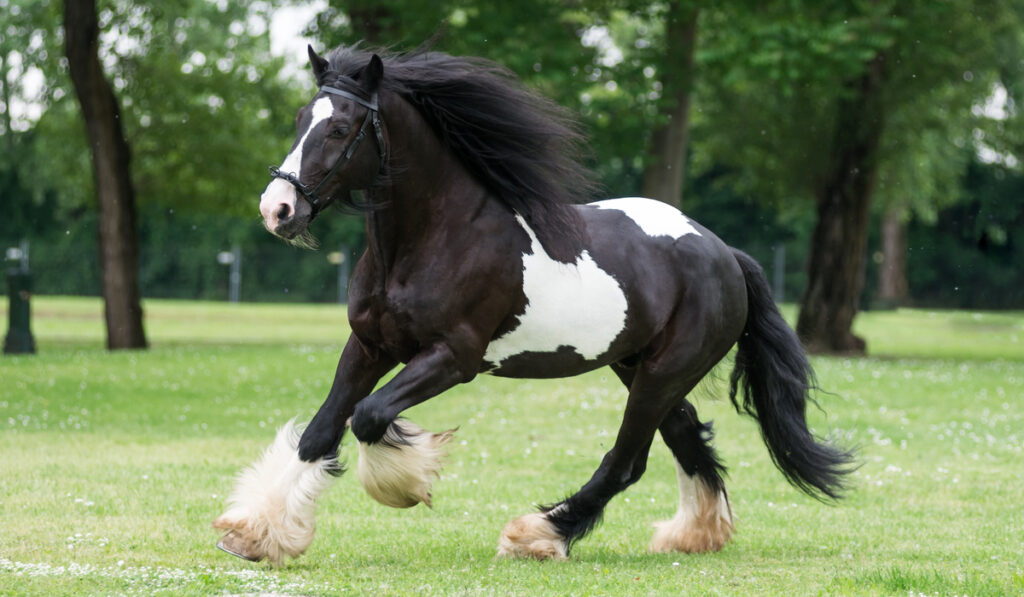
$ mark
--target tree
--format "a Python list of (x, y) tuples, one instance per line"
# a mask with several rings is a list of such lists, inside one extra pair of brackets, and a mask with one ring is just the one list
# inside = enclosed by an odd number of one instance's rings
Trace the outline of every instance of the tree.
[[(715, 38), (707, 40), (713, 54), (700, 103), (708, 121), (716, 123), (708, 159), (735, 169), (737, 182), (776, 202), (813, 199), (817, 216), (807, 264), (808, 283), (802, 296), (797, 328), (808, 349), (817, 352), (864, 352), (865, 344), (850, 331), (862, 297), (872, 206), (880, 199), (916, 197), (926, 204), (934, 199), (915, 171), (962, 168), (963, 158), (946, 159), (957, 152), (933, 152), (921, 144), (970, 138), (968, 120), (956, 114), (965, 103), (982, 101), (991, 88), (978, 82), (999, 65), (998, 54), (989, 50), (1019, 32), (1019, 8), (998, 2), (949, 1), (941, 3), (911, 2), (801, 2), (767, 7), (740, 13), (730, 20), (731, 32), (715, 22), (705, 29)], [(909, 157), (934, 156), (932, 165)], [(711, 21), (728, 18), (717, 12)]]
[(115, 2), (108, 8), (106, 38), (119, 40), (103, 48), (107, 70), (124, 105), (123, 122), (133, 157), (133, 179), (140, 202), (205, 213), (213, 217), (225, 213), (256, 217), (259, 194), (268, 182), (266, 167), (282, 158), (294, 137), (294, 112), (307, 100), (306, 92), (284, 75), (284, 61), (271, 56), (268, 29), (272, 9), (266, 3), (250, 1), (218, 2), (187, 0), (168, 10), (164, 5)]
[(699, 9), (680, 0), (672, 0), (665, 4), (664, 25), (664, 44), (658, 65), (663, 91), (658, 121), (650, 136), (649, 148), (643, 175), (643, 195), (679, 207), (682, 201), (683, 187), (689, 132), (689, 119), (691, 91), (695, 81), (695, 58)]
[[(43, 113), (19, 138), (17, 157), (4, 165), (16, 176), (33, 181), (31, 192), (17, 195), (17, 218), (44, 219), (43, 208), (72, 228), (75, 221), (98, 222), (104, 296), (108, 320), (108, 344), (111, 348), (146, 344), (139, 322), (138, 286), (123, 282), (138, 274), (118, 274), (124, 291), (108, 285), (115, 271), (137, 271), (137, 249), (130, 251), (137, 226), (131, 223), (134, 199), (145, 205), (162, 205), (171, 218), (176, 210), (200, 212), (216, 218), (224, 214), (246, 214), (253, 229), (259, 192), (266, 183), (266, 167), (285, 153), (293, 133), (289, 123), (302, 100), (298, 90), (281, 73), (282, 60), (269, 57), (268, 23), (270, 7), (266, 3), (189, 1), (176, 4), (174, 12), (157, 3), (144, 5), (119, 1), (61, 7), (42, 0), (12, 0), (12, 23), (0, 35), (0, 49), (16, 48), (23, 69), (38, 69), (45, 75), (38, 96), (27, 99)], [(122, 210), (117, 218), (108, 217), (109, 198), (126, 189), (132, 190), (132, 205), (118, 198), (113, 207)], [(94, 147), (103, 151), (102, 172), (86, 158)], [(248, 231), (237, 229), (226, 234), (225, 245), (248, 236)], [(61, 40), (73, 56), (63, 65)], [(3, 85), (3, 93), (20, 91), (17, 85)], [(94, 122), (82, 128), (83, 116), (89, 114)], [(90, 212), (98, 206), (103, 215), (94, 219)], [(17, 192), (5, 184), (3, 195)], [(66, 19), (64, 35), (59, 24)]]
[[(931, 116), (936, 111), (925, 108), (921, 99), (943, 98), (944, 112), (952, 108), (969, 115), (969, 104), (984, 101), (991, 88), (973, 85), (975, 70), (980, 80), (990, 80), (1002, 61), (1000, 43), (1017, 43), (1022, 6), (1006, 8), (1002, 3), (988, 2), (906, 2), (872, 6), (867, 17), (891, 32), (890, 41), (869, 60), (853, 92), (839, 100), (837, 135), (832, 147), (833, 165), (815, 196), (819, 210), (808, 267), (808, 284), (802, 299), (797, 331), (811, 350), (822, 352), (864, 352), (865, 342), (850, 332), (863, 286), (869, 210), (876, 193), (876, 179), (885, 158), (885, 144), (919, 156), (921, 144), (929, 138), (926, 132), (940, 131), (949, 147), (949, 140), (970, 138), (971, 118), (956, 115), (931, 119), (927, 126), (914, 130), (891, 127), (885, 120), (896, 115), (915, 121), (907, 112), (922, 112)], [(905, 237), (900, 235), (901, 214), (892, 207), (912, 203), (901, 197), (890, 202), (887, 237), (890, 244), (904, 243), (903, 250), (890, 246), (888, 272), (898, 276), (905, 252)], [(899, 294), (906, 282), (889, 279), (886, 290)], [(942, 160), (942, 166), (958, 165), (953, 172), (963, 172), (963, 160)]]
[(910, 300), (910, 291), (907, 275), (907, 224), (905, 214), (896, 209), (886, 209), (882, 219), (881, 229), (882, 245), (880, 253), (882, 258), (879, 264), (878, 285), (878, 300), (884, 307), (896, 307), (906, 305)]
[(64, 25), (69, 70), (81, 108), (93, 157), (93, 170), (99, 212), (100, 261), (107, 333), (107, 348), (112, 349), (144, 348), (147, 344), (143, 327), (141, 299), (138, 282), (138, 253), (135, 197), (131, 177), (131, 157), (121, 121), (121, 112), (112, 87), (105, 75), (98, 55), (99, 29), (95, 0), (65, 0)]
[(523, 0), (519, 2), (491, 2), (484, 0), (391, 0), (347, 2), (332, 0), (327, 10), (317, 16), (310, 29), (326, 47), (363, 41), (407, 52), (429, 42), (434, 49), (456, 55), (482, 56), (502, 64), (549, 97), (570, 108), (580, 106), (580, 92), (589, 85), (585, 69), (594, 62), (594, 49), (581, 46), (580, 33), (591, 20), (583, 11), (569, 4), (547, 0)]
[(38, 83), (44, 76), (48, 60), (49, 40), (53, 39), (57, 14), (45, 0), (8, 0), (4, 8), (4, 25), (0, 30), (0, 182), (0, 204), (4, 205), (5, 216), (0, 222), (0, 236), (9, 241), (21, 238), (29, 239), (40, 230), (36, 218), (39, 214), (53, 208), (49, 176), (39, 176), (38, 172), (49, 172), (46, 162), (34, 163), (41, 136), (34, 126), (35, 120), (48, 103), (45, 92), (38, 88)]
[(866, 343), (852, 333), (852, 323), (858, 309), (867, 257), (867, 237), (871, 204), (879, 163), (879, 152), (885, 125), (885, 107), (882, 100), (887, 64), (886, 53), (879, 53), (870, 59), (861, 75), (846, 82), (835, 110), (836, 118), (831, 145), (827, 153), (824, 175), (814, 194), (817, 213), (807, 268), (808, 281), (801, 299), (801, 307), (797, 323), (797, 332), (807, 349), (813, 352), (862, 353)]

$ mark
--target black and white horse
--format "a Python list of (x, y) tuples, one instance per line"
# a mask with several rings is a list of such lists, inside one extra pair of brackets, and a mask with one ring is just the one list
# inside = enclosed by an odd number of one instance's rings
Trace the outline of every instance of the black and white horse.
[[(608, 365), (629, 391), (618, 437), (590, 480), (569, 498), (510, 522), (500, 535), (499, 555), (559, 559), (595, 525), (608, 501), (642, 476), (655, 432), (659, 430), (677, 465), (680, 499), (675, 517), (658, 525), (651, 547), (656, 551), (717, 551), (731, 538), (733, 519), (709, 425), (701, 422), (686, 395), (737, 344), (730, 394), (736, 408), (756, 418), (776, 466), (798, 488), (820, 498), (838, 498), (852, 463), (850, 454), (818, 441), (808, 430), (804, 414), (814, 375), (798, 340), (774, 306), (764, 275), (754, 261), (672, 207), (649, 199), (625, 198), (578, 205), (591, 190), (590, 176), (574, 156), (582, 139), (562, 110), (523, 87), (508, 71), (488, 61), (433, 52), (381, 56), (356, 48), (335, 49), (326, 59), (309, 50), (319, 92), (298, 113), (296, 142), (264, 193), (259, 208), (271, 233), (308, 245), (310, 222), (330, 203), (358, 208), (365, 214), (368, 248), (354, 269), (348, 306), (352, 334), (343, 350), (329, 395), (304, 432), (288, 425), (259, 462), (243, 473), (224, 513), (213, 525), (228, 531), (218, 546), (244, 558), (275, 561), (300, 555), (313, 540), (316, 500), (340, 471), (336, 455), (347, 426), (359, 443), (358, 476), (369, 494), (388, 506), (407, 507), (430, 500), (430, 487), (452, 433), (427, 433), (399, 414), (481, 373), (515, 378), (572, 376)], [(377, 381), (401, 363), (405, 367), (375, 392)], [(354, 202), (351, 192), (364, 191), (365, 199)]]

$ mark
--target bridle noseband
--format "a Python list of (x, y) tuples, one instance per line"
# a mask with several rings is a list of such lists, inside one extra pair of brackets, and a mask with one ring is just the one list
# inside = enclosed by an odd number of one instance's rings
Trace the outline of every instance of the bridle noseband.
[[(278, 167), (272, 166), (268, 170), (272, 177), (284, 180), (291, 184), (306, 200), (312, 208), (310, 218), (311, 222), (324, 207), (319, 192), (321, 188), (352, 156), (366, 135), (368, 127), (372, 124), (377, 141), (379, 157), (379, 172), (384, 173), (387, 160), (387, 154), (379, 112), (378, 96), (376, 92), (372, 94), (369, 100), (344, 90), (326, 85), (322, 85), (320, 91), (349, 99), (367, 108), (367, 112), (356, 136), (338, 159), (319, 182), (314, 186), (303, 184), (296, 173), (281, 171)], [(353, 85), (358, 84), (352, 81)]]

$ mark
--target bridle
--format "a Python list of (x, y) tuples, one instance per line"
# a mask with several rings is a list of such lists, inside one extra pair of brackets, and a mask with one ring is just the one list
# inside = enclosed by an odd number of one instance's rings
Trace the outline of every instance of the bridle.
[[(372, 124), (377, 141), (379, 157), (379, 172), (384, 173), (388, 156), (384, 140), (382, 124), (379, 115), (379, 107), (378, 96), (375, 91), (368, 100), (347, 91), (332, 86), (322, 85), (320, 91), (349, 99), (367, 108), (367, 112), (356, 136), (335, 163), (315, 186), (306, 185), (301, 182), (297, 174), (290, 172), (282, 172), (278, 167), (272, 166), (268, 170), (272, 177), (287, 181), (305, 198), (312, 208), (310, 218), (311, 222), (326, 205), (321, 199), (319, 192), (323, 185), (350, 159), (365, 136), (368, 128)], [(356, 81), (352, 81), (353, 85), (357, 85)]]

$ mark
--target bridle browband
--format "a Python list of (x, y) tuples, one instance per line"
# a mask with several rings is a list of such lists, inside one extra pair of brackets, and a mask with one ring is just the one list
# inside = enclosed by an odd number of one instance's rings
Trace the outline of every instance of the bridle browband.
[[(287, 181), (305, 198), (312, 208), (310, 223), (326, 205), (320, 201), (319, 189), (350, 159), (365, 136), (368, 128), (372, 124), (375, 134), (378, 147), (379, 159), (379, 172), (383, 173), (386, 167), (387, 153), (384, 140), (382, 124), (379, 115), (379, 105), (378, 96), (375, 91), (368, 100), (350, 92), (328, 85), (321, 85), (319, 91), (340, 96), (355, 102), (367, 108), (367, 112), (356, 136), (338, 159), (319, 182), (314, 186), (303, 184), (296, 173), (288, 172), (282, 172), (278, 167), (272, 166), (268, 170), (272, 177)], [(353, 85), (358, 84), (352, 81)]]

